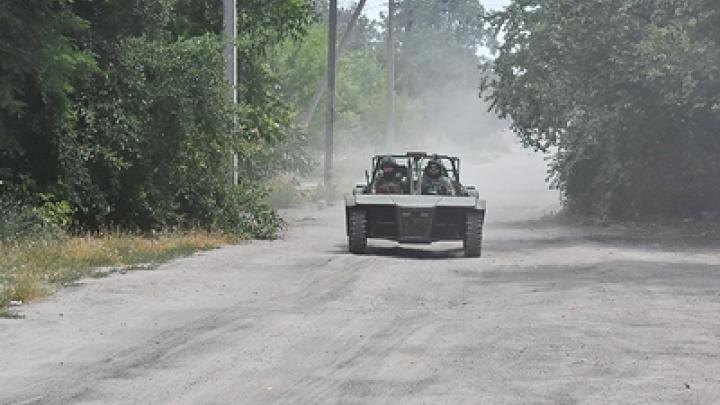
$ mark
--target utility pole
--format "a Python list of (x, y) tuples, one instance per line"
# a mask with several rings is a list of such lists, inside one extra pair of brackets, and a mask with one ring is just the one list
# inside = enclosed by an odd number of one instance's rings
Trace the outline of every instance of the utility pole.
[(389, 0), (387, 23), (387, 95), (386, 99), (387, 109), (387, 125), (385, 137), (385, 146), (387, 152), (391, 151), (394, 145), (395, 131), (396, 128), (395, 119), (396, 102), (395, 97), (395, 35), (394, 29), (395, 11), (396, 6), (395, 0)]
[[(236, 44), (237, 40), (237, 9), (236, 0), (223, 0), (223, 16), (225, 43), (224, 49), (225, 67), (225, 78), (230, 86), (230, 98), (233, 104), (237, 104), (237, 85), (238, 81), (237, 72), (237, 48)], [(238, 185), (238, 154), (233, 150), (230, 151), (231, 167), (230, 179), (233, 185)], [(237, 124), (235, 118), (233, 118), (233, 131)]]
[[(321, 98), (324, 93), (328, 83), (327, 72), (325, 74), (317, 84), (316, 89), (301, 118), (299, 123), (302, 128), (307, 128), (310, 124)], [(357, 5), (352, 15), (349, 23), (340, 39), (340, 43), (337, 47), (336, 56), (336, 60), (340, 60), (342, 54), (345, 49), (350, 38), (353, 30), (362, 11), (367, 1), (368, 0), (360, 0)]]
[(327, 81), (328, 94), (327, 99), (325, 147), (324, 184), (326, 196), (329, 200), (333, 197), (332, 182), (333, 158), (334, 106), (336, 69), (336, 48), (337, 26), (337, 0), (330, 0), (329, 8), (328, 58)]

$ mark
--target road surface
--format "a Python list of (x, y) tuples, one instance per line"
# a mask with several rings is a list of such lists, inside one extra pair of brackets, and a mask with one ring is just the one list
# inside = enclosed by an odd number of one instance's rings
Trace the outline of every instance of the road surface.
[(233, 246), (174, 261), (152, 271), (142, 271), (85, 281), (46, 300), (22, 307), (26, 320), (0, 320), (0, 404), (121, 403), (146, 404), (253, 403), (484, 403), (720, 403), (720, 258), (715, 249), (677, 243), (670, 237), (657, 242), (624, 238), (622, 231), (575, 228), (534, 219), (557, 207), (555, 194), (545, 192), (541, 181), (526, 185), (528, 164), (502, 158), (473, 169), (478, 178), (491, 175), (504, 180), (481, 188), (490, 196), (484, 258), (464, 259), (459, 244), (440, 244), (429, 247), (402, 247), (387, 243), (372, 243), (369, 255), (355, 256), (346, 253), (342, 206), (288, 211), (290, 226), (282, 240)]

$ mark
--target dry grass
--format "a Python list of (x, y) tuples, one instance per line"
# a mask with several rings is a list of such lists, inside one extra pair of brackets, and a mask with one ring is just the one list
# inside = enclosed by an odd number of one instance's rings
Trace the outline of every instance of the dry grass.
[(176, 257), (183, 256), (199, 251), (210, 249), (236, 242), (228, 235), (193, 232), (178, 234), (164, 234), (150, 238), (117, 234), (93, 237), (69, 237), (58, 240), (38, 240), (17, 242), (10, 244), (0, 244), (0, 316), (9, 314), (7, 308), (11, 301), (26, 302), (49, 295), (60, 285), (71, 283), (81, 278), (98, 275), (97, 268), (111, 266), (111, 267), (131, 269), (140, 265), (144, 268), (158, 264)]

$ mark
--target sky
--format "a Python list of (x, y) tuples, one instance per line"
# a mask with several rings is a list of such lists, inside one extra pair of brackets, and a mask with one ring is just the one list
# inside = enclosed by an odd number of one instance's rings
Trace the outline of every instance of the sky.
[[(381, 11), (385, 11), (387, 7), (388, 0), (368, 0), (365, 9), (365, 14), (372, 18), (376, 18)], [(510, 0), (480, 0), (480, 3), (484, 5), (488, 9), (495, 9), (503, 7), (509, 4)], [(355, 0), (339, 0), (339, 4), (343, 6), (348, 6), (352, 4), (358, 2)]]

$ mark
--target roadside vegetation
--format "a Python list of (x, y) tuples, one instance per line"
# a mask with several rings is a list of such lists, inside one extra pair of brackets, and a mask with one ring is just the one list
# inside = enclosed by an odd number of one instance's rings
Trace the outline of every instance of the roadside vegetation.
[[(230, 103), (229, 88), (223, 76), (222, 0), (139, 0), (121, 1), (9, 0), (0, 5), (0, 254), (0, 309), (12, 301), (32, 299), (81, 276), (93, 274), (94, 266), (130, 266), (140, 263), (150, 263), (247, 238), (274, 238), (283, 225), (281, 217), (267, 204), (268, 179), (281, 172), (301, 172), (309, 167), (303, 132), (295, 128), (292, 107), (282, 99), (276, 75), (268, 69), (269, 54), (280, 42), (302, 36), (316, 17), (311, 1), (239, 1), (239, 105)], [(238, 152), (240, 185), (230, 185), (231, 150)]]
[[(11, 0), (0, 8), (2, 58), (0, 64), (0, 188), (3, 198), (31, 207), (53, 204), (70, 207), (69, 231), (81, 234), (116, 228), (131, 232), (203, 229), (259, 237), (272, 237), (281, 223), (262, 200), (266, 190), (264, 180), (280, 170), (302, 170), (304, 149), (293, 150), (294, 159), (287, 159), (287, 148), (295, 145), (303, 134), (293, 129), (292, 108), (281, 100), (276, 78), (267, 70), (268, 52), (283, 40), (302, 35), (315, 16), (311, 4), (301, 1), (240, 1), (239, 46), (241, 65), (238, 106), (234, 106), (228, 98), (229, 88), (223, 76), (222, 2), (217, 0), (145, 0), (117, 1)], [(238, 151), (241, 185), (230, 185), (231, 150)]]
[(488, 74), (483, 87), (486, 96), (499, 116), (510, 120), (514, 131), (526, 145), (552, 156), (551, 172), (554, 184), (562, 193), (569, 212), (603, 220), (648, 221), (671, 219), (712, 220), (720, 216), (720, 90), (720, 12), (715, 1), (647, 0), (607, 0), (588, 2), (565, 0), (514, 0), (508, 8), (489, 17), (492, 28), (500, 39), (496, 59), (486, 67)]
[(43, 297), (54, 292), (58, 287), (68, 285), (84, 277), (101, 277), (116, 272), (151, 269), (167, 260), (201, 251), (215, 248), (235, 242), (236, 238), (228, 235), (198, 231), (191, 231), (143, 236), (129, 235), (120, 233), (93, 235), (82, 237), (59, 236), (55, 238), (27, 239), (0, 244), (0, 255), (3, 259), (0, 263), (0, 316), (12, 316), (12, 311), (8, 309), (11, 304), (19, 304)]
[(199, 230), (175, 231), (135, 234), (120, 230), (90, 233), (82, 236), (68, 234), (69, 207), (49, 204), (39, 207), (29, 207), (5, 202), (1, 207), (3, 215), (0, 225), (0, 302), (0, 316), (13, 316), (12, 311), (7, 307), (46, 296), (61, 286), (70, 284), (83, 277), (101, 277), (112, 273), (140, 269), (150, 269), (163, 262), (176, 257), (188, 255), (198, 251), (211, 249), (236, 242), (240, 239), (241, 235)]

